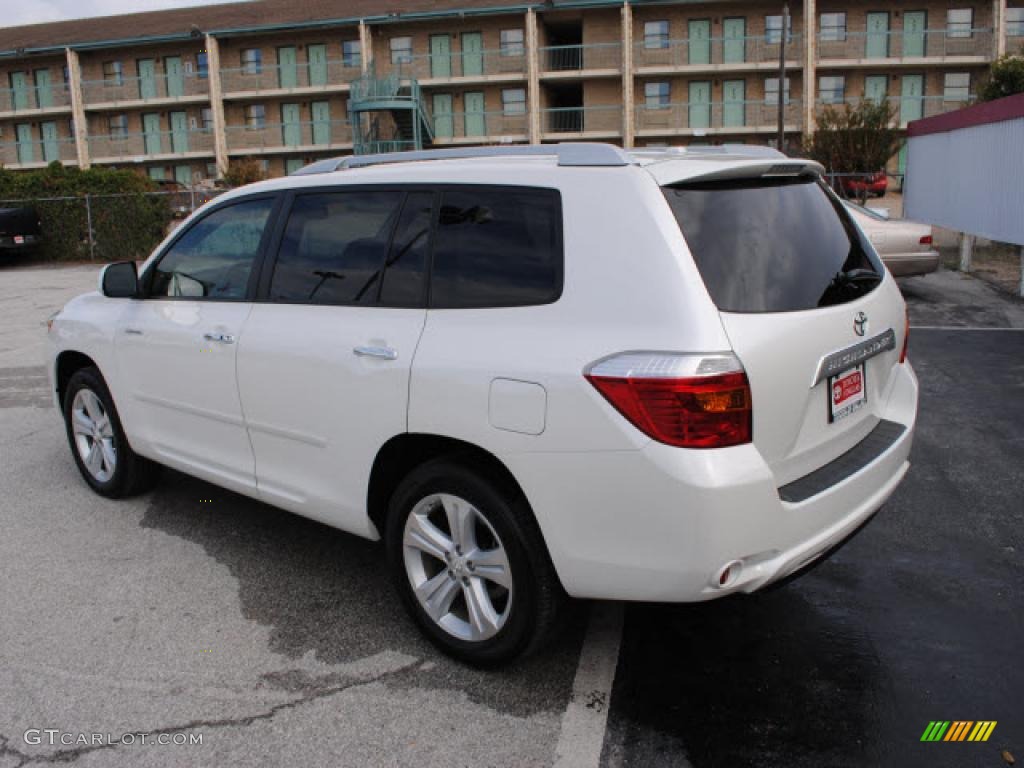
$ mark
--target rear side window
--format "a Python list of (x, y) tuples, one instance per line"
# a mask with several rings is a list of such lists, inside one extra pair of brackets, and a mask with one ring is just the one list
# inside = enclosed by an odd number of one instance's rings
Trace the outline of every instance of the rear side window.
[(561, 202), (555, 190), (508, 187), (460, 187), (443, 190), (434, 248), (430, 292), (430, 307), (437, 308), (501, 307), (546, 304), (558, 299), (562, 286)]
[(839, 202), (834, 201), (816, 180), (802, 179), (750, 179), (674, 185), (662, 190), (678, 222), (709, 293), (720, 310), (732, 312), (780, 312), (810, 309), (849, 302), (875, 289), (885, 272)]

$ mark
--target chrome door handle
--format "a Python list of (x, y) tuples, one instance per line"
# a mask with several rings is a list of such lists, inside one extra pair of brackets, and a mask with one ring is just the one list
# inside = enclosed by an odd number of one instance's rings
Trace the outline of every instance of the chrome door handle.
[(390, 347), (368, 346), (358, 346), (353, 349), (354, 354), (361, 357), (370, 357), (387, 360), (395, 360), (399, 357), (396, 350)]
[(215, 333), (204, 333), (203, 338), (208, 341), (229, 344), (234, 343), (235, 337), (229, 334)]
[(143, 335), (143, 331), (133, 328), (125, 328), (123, 332), (127, 335), (136, 335), (140, 336)]

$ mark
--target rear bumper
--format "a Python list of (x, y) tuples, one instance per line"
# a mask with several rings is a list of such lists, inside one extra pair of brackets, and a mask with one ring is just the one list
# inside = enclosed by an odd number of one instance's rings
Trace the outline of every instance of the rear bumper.
[[(572, 596), (592, 598), (673, 602), (705, 601), (737, 592), (752, 592), (792, 574), (844, 541), (880, 508), (906, 474), (916, 415), (917, 383), (909, 364), (896, 367), (886, 400), (877, 404), (873, 415), (905, 427), (898, 437), (866, 464), (829, 487), (796, 503), (784, 502), (771, 471), (753, 445), (710, 451), (687, 451), (651, 442), (641, 450), (559, 454), (529, 454), (504, 457), (532, 503), (563, 585)], [(730, 576), (723, 585), (719, 576), (730, 563)]]
[(33, 248), (39, 245), (41, 241), (40, 236), (29, 234), (31, 235), (17, 236), (21, 238), (21, 242), (17, 242), (15, 236), (0, 236), (0, 250), (9, 251), (16, 251)]
[(934, 272), (939, 268), (940, 256), (938, 252), (934, 250), (929, 251), (898, 254), (888, 254), (882, 255), (882, 259), (886, 266), (894, 277), (903, 277), (927, 274)]

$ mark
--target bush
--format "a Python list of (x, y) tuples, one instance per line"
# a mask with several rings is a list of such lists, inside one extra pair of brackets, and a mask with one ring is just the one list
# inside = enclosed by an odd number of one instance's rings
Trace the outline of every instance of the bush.
[[(105, 260), (123, 260), (144, 258), (163, 237), (172, 216), (166, 197), (147, 195), (157, 187), (152, 181), (134, 171), (99, 168), (82, 170), (55, 162), (41, 171), (13, 172), (0, 167), (0, 205), (7, 207), (31, 206), (36, 209), (42, 222), (43, 240), (40, 257), (46, 260), (83, 260), (92, 257)], [(92, 212), (92, 224), (95, 242), (94, 254), (90, 250), (88, 233), (87, 194)]]
[(1024, 47), (1019, 55), (1004, 55), (991, 64), (990, 70), (979, 92), (979, 101), (991, 101), (1024, 92)]
[(224, 181), (229, 187), (234, 188), (266, 179), (267, 175), (263, 170), (259, 161), (251, 157), (246, 157), (230, 161), (224, 176)]

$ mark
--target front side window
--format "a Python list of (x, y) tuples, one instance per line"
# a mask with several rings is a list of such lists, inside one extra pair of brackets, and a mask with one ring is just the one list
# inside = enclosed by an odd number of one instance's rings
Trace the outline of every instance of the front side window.
[(502, 89), (502, 99), (503, 113), (506, 115), (521, 115), (526, 113), (526, 93), (525, 89), (518, 88), (516, 89)]
[(122, 138), (126, 136), (128, 131), (128, 121), (127, 114), (113, 114), (108, 117), (108, 132), (111, 137)]
[(342, 63), (344, 67), (357, 68), (361, 67), (361, 42), (358, 40), (348, 40), (342, 42)]
[(500, 30), (500, 52), (502, 56), (521, 56), (525, 54), (524, 37), (524, 30), (520, 29)]
[(429, 304), (434, 308), (469, 308), (535, 305), (555, 302), (561, 293), (562, 277), (561, 204), (558, 191), (544, 189), (477, 187), (446, 189), (443, 193), (434, 249)]
[(669, 47), (669, 22), (664, 20), (650, 21), (644, 24), (644, 49), (663, 49)]
[(266, 123), (266, 117), (265, 106), (261, 104), (246, 105), (244, 110), (245, 122), (247, 129), (252, 130), (259, 130), (264, 128)]
[(821, 102), (825, 104), (838, 104), (843, 102), (845, 97), (845, 76), (819, 76), (819, 97)]
[(265, 198), (241, 202), (218, 209), (191, 225), (187, 231), (171, 245), (153, 269), (148, 296), (153, 297), (223, 300), (245, 299), (253, 263), (259, 252), (260, 245), (273, 204), (273, 199)]
[[(765, 42), (768, 44), (779, 44), (782, 39), (783, 16), (779, 15), (769, 15), (765, 17)], [(789, 43), (792, 37), (792, 16), (786, 16), (786, 42)]]
[(847, 29), (846, 26), (846, 12), (838, 13), (823, 13), (820, 17), (820, 28), (819, 39), (822, 41), (845, 41)]
[(118, 86), (123, 85), (123, 62), (119, 61), (109, 61), (103, 63), (103, 79), (105, 85), (114, 86)]
[(946, 73), (944, 76), (944, 83), (943, 100), (949, 102), (964, 102), (969, 100), (970, 82), (970, 73)]
[(972, 34), (973, 20), (973, 9), (951, 9), (947, 11), (947, 37), (954, 38), (970, 38)]
[(1024, 7), (1006, 8), (1006, 30), (1008, 36), (1024, 36)]
[[(779, 79), (776, 77), (765, 78), (765, 104), (777, 105), (779, 100)], [(784, 83), (783, 99), (785, 104), (789, 104), (790, 98), (790, 79), (786, 77)]]
[(244, 74), (253, 75), (262, 73), (262, 53), (261, 49), (255, 48), (241, 50), (241, 64)]
[(667, 82), (650, 82), (645, 84), (644, 88), (645, 100), (645, 106), (649, 109), (655, 109), (664, 108), (668, 106), (670, 102), (670, 84)]
[(412, 58), (412, 38), (407, 36), (391, 38), (390, 42), (391, 64), (398, 64), (411, 62)]

